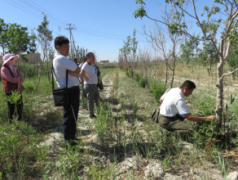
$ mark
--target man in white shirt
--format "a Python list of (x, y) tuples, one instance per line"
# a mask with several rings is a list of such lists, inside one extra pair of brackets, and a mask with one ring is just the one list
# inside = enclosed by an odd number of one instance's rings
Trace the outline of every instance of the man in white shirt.
[(84, 90), (85, 90), (88, 101), (88, 105), (89, 115), (90, 118), (96, 118), (95, 114), (94, 113), (94, 101), (98, 107), (98, 102), (99, 94), (97, 88), (98, 79), (97, 76), (97, 70), (95, 66), (93, 64), (95, 60), (95, 57), (93, 53), (91, 52), (89, 52), (86, 57), (87, 57), (87, 60), (83, 65), (81, 69), (80, 75), (84, 78)]
[(67, 58), (67, 57), (69, 53), (69, 41), (66, 37), (62, 36), (60, 36), (55, 38), (55, 48), (57, 52), (54, 57), (53, 62), (54, 79), (55, 78), (57, 85), (57, 86), (62, 88), (66, 87), (66, 70), (69, 70), (68, 81), (68, 96), (70, 105), (66, 106), (63, 107), (63, 133), (65, 141), (70, 143), (72, 146), (78, 144), (73, 141), (77, 138), (75, 138), (76, 128), (76, 122), (78, 117), (79, 105), (79, 84), (78, 75), (80, 71), (80, 68), (72, 61), (68, 59)]
[(186, 118), (191, 121), (201, 121), (212, 120), (214, 119), (214, 115), (206, 117), (200, 117), (192, 115), (185, 102), (183, 97), (191, 95), (194, 90), (196, 87), (194, 83), (192, 81), (186, 80), (181, 86), (180, 88), (172, 88), (167, 91), (160, 99), (160, 103), (162, 103), (160, 107), (160, 111), (159, 122), (160, 126), (165, 129), (172, 132), (177, 132), (188, 133), (192, 129), (191, 125), (181, 120)]

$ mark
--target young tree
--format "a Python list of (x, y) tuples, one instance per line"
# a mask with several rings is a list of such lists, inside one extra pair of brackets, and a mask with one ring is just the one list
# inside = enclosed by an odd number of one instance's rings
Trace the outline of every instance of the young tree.
[(210, 42), (204, 41), (203, 44), (203, 49), (199, 49), (198, 51), (199, 59), (200, 61), (207, 70), (209, 77), (211, 74), (211, 69), (213, 64), (219, 62), (219, 56), (214, 47), (212, 43)]
[(22, 27), (22, 26), (15, 23), (11, 24), (6, 24), (3, 19), (0, 19), (0, 46), (2, 47), (3, 55), (6, 51), (7, 52), (15, 54), (21, 54), (25, 52), (30, 53), (34, 53), (36, 50), (36, 46), (35, 42), (36, 36), (34, 35), (29, 35), (26, 27)]
[[(47, 20), (47, 16), (43, 14), (43, 20), (40, 25), (39, 25), (37, 29), (38, 33), (38, 35), (37, 39), (41, 47), (43, 55), (43, 61), (44, 63), (46, 59), (47, 65), (47, 72), (49, 81), (50, 81), (49, 64), (48, 66), (49, 60), (48, 58), (50, 46), (51, 41), (53, 40), (52, 31), (49, 30), (49, 21)], [(37, 83), (36, 90), (38, 87), (40, 82), (41, 74), (42, 67), (41, 62), (39, 62), (40, 64), (38, 84)]]
[[(124, 62), (125, 61), (126, 70), (128, 73), (128, 69), (132, 74), (132, 78), (134, 75), (134, 68), (132, 68), (137, 66), (136, 58), (136, 54), (138, 42), (136, 39), (136, 27), (133, 32), (133, 38), (130, 37), (132, 36), (127, 36), (127, 40), (123, 42), (125, 43), (124, 44), (123, 46), (120, 50), (120, 53), (122, 53), (124, 57), (123, 58)], [(132, 53), (132, 54), (133, 57), (128, 56)]]
[[(166, 25), (162, 25), (164, 24), (174, 23), (172, 22), (180, 23), (182, 20), (182, 18), (174, 18), (175, 14), (175, 8), (169, 9), (169, 10), (165, 7), (160, 18), (160, 20), (164, 23), (161, 25), (160, 23), (154, 20), (155, 24), (155, 25), (154, 29), (150, 29), (148, 33), (145, 26), (143, 27), (144, 31), (145, 36), (146, 35), (147, 39), (151, 44), (154, 49), (158, 51), (160, 55), (164, 58), (166, 69), (165, 79), (165, 83), (164, 88), (166, 88), (168, 79), (168, 70), (169, 68), (172, 72), (172, 76), (170, 86), (171, 88), (173, 85), (174, 76), (175, 70), (175, 63), (181, 51), (181, 45), (183, 41), (184, 37), (177, 33), (171, 33)], [(169, 48), (167, 47), (170, 46)]]
[(4, 55), (5, 54), (5, 50), (6, 50), (8, 45), (7, 32), (9, 25), (3, 22), (5, 21), (2, 19), (0, 19), (0, 46), (2, 47), (2, 51)]
[(186, 62), (189, 62), (192, 58), (193, 60), (196, 54), (198, 49), (199, 41), (196, 39), (199, 38), (199, 36), (197, 36), (193, 35), (197, 38), (195, 39), (191, 38), (186, 38), (184, 43), (181, 46), (182, 50), (181, 57), (180, 55), (181, 59), (188, 61)]
[[(208, 41), (212, 43), (215, 49), (219, 56), (219, 62), (217, 65), (217, 82), (216, 87), (217, 87), (216, 110), (216, 118), (218, 121), (216, 129), (218, 132), (221, 128), (222, 122), (223, 100), (223, 81), (224, 77), (232, 74), (238, 70), (237, 68), (231, 72), (223, 73), (223, 67), (226, 60), (227, 60), (232, 42), (237, 41), (238, 35), (237, 37), (236, 31), (238, 20), (238, 0), (214, 0), (214, 3), (210, 9), (207, 5), (204, 8), (204, 12), (200, 15), (198, 14), (197, 9), (197, 5), (195, 0), (165, 0), (165, 2), (169, 4), (176, 9), (176, 18), (185, 17), (192, 18), (200, 30), (203, 36), (199, 39), (195, 37), (187, 31), (187, 22), (183, 22), (179, 23), (175, 22), (166, 24), (170, 30), (171, 33), (176, 33), (183, 34), (191, 38), (196, 39), (200, 41)], [(136, 0), (136, 4), (140, 4), (140, 8), (137, 9), (134, 13), (135, 17), (147, 17), (156, 21), (162, 23), (159, 19), (151, 18), (147, 13), (145, 9), (145, 4), (144, 0)], [(219, 42), (216, 38), (216, 34), (218, 29), (219, 28), (223, 29), (223, 33), (220, 37)], [(185, 8), (188, 6), (191, 7), (189, 11)], [(219, 16), (217, 15), (219, 12)]]

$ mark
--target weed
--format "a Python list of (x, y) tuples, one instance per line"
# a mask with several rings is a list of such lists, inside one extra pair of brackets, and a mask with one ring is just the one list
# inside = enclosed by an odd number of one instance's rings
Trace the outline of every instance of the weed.
[(110, 104), (106, 103), (106, 104), (101, 103), (99, 106), (99, 108), (97, 110), (97, 117), (94, 122), (95, 124), (96, 132), (100, 141), (100, 144), (104, 147), (108, 147), (108, 143), (107, 140), (110, 139), (108, 132), (108, 126), (112, 126), (111, 112), (112, 112)]
[(27, 92), (31, 92), (35, 91), (36, 88), (34, 83), (31, 81), (25, 81), (23, 84), (24, 88), (25, 86), (25, 91)]
[(158, 104), (160, 103), (159, 100), (162, 95), (163, 95), (164, 91), (164, 86), (162, 82), (161, 81), (157, 82), (153, 81), (151, 84), (151, 87), (150, 88), (155, 99)]

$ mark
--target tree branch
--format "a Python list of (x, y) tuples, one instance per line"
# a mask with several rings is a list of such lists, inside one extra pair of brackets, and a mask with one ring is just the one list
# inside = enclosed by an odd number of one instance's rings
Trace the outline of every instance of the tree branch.
[(223, 74), (219, 80), (220, 81), (222, 81), (224, 77), (232, 74), (236, 72), (237, 70), (238, 72), (238, 68), (233, 71), (228, 73)]

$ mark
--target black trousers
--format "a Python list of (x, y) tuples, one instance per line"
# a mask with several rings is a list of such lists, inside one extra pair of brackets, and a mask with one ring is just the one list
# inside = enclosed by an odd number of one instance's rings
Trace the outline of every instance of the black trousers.
[[(14, 117), (15, 116), (19, 115), (18, 116), (18, 120), (21, 120), (22, 119), (23, 105), (22, 97), (22, 93), (19, 94), (20, 96), (17, 102), (12, 103), (8, 101), (8, 117), (11, 121)], [(6, 93), (7, 97), (10, 98), (11, 98), (12, 94), (13, 93)]]
[(73, 87), (68, 89), (69, 101), (70, 105), (66, 106), (63, 107), (63, 131), (64, 139), (67, 140), (71, 140), (75, 139), (76, 129), (76, 124), (78, 116), (79, 106), (79, 95), (80, 91), (79, 90), (79, 86), (75, 86)]

